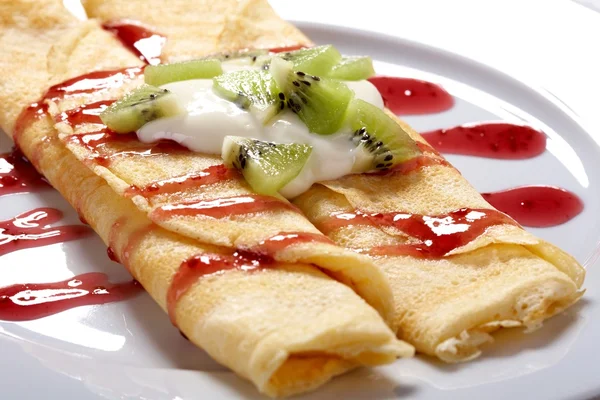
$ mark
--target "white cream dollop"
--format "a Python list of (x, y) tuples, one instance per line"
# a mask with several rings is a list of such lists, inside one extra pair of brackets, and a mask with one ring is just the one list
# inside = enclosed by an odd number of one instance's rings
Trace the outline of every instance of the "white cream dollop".
[[(345, 127), (335, 134), (327, 136), (310, 133), (305, 124), (292, 111), (284, 110), (265, 126), (251, 113), (241, 109), (234, 103), (224, 99), (213, 92), (212, 87), (213, 82), (209, 79), (200, 79), (170, 83), (162, 86), (176, 95), (187, 110), (187, 114), (151, 121), (136, 132), (141, 142), (154, 142), (161, 139), (169, 139), (177, 142), (193, 151), (211, 154), (220, 154), (225, 136), (238, 136), (279, 143), (298, 143), (310, 145), (313, 149), (310, 158), (298, 176), (283, 188), (280, 192), (285, 198), (293, 198), (307, 190), (314, 183), (338, 178), (351, 173), (355, 160), (355, 147), (349, 139), (350, 128)], [(355, 97), (368, 102), (383, 109), (383, 100), (374, 85), (367, 81), (349, 81), (345, 82), (355, 93)], [(236, 70), (231, 65), (227, 65), (226, 71)], [(238, 70), (246, 67), (239, 65)]]

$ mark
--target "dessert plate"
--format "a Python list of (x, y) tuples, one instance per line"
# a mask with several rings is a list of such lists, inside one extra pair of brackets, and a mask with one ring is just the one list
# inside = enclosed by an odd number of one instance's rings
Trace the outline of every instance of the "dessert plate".
[[(371, 54), (378, 74), (416, 78), (441, 84), (455, 99), (454, 108), (440, 113), (404, 117), (416, 130), (427, 131), (471, 122), (499, 120), (534, 126), (547, 134), (546, 152), (527, 160), (503, 160), (457, 155), (446, 156), (481, 193), (528, 185), (552, 185), (567, 189), (583, 200), (584, 210), (570, 221), (554, 227), (529, 229), (574, 255), (587, 268), (586, 294), (579, 304), (547, 322), (542, 330), (527, 334), (519, 330), (500, 332), (481, 358), (467, 364), (446, 365), (424, 357), (400, 361), (384, 368), (358, 370), (342, 377), (301, 399), (391, 399), (512, 398), (585, 399), (600, 395), (600, 381), (592, 360), (599, 359), (600, 315), (600, 221), (600, 122), (595, 94), (600, 90), (600, 63), (593, 55), (592, 39), (600, 37), (600, 15), (569, 0), (543, 3), (457, 1), (450, 3), (432, 0), (391, 3), (371, 0), (367, 8), (345, 4), (343, 14), (333, 3), (309, 1), (296, 8), (283, 1), (272, 1), (277, 12), (296, 23), (314, 42), (335, 44), (345, 54)], [(253, 387), (219, 365), (183, 338), (145, 292), (124, 301), (101, 305), (76, 307), (42, 319), (20, 322), (0, 322), (0, 385), (4, 399), (135, 399), (262, 398)], [(17, 283), (57, 282), (86, 272), (103, 272), (112, 283), (130, 279), (125, 269), (108, 258), (104, 244), (95, 235), (78, 240), (12, 252), (0, 257), (0, 287)], [(0, 197), (0, 222), (38, 207), (52, 207), (65, 213), (58, 225), (79, 224), (77, 215), (58, 193), (50, 189)], [(0, 153), (10, 151), (11, 143), (0, 134)]]

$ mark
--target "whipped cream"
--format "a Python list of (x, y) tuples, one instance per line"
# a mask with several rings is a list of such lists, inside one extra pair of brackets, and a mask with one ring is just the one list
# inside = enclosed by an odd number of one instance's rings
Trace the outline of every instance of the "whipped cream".
[[(225, 136), (238, 136), (279, 143), (298, 143), (310, 145), (313, 149), (310, 157), (300, 174), (279, 192), (288, 199), (298, 196), (316, 182), (336, 179), (351, 173), (356, 159), (355, 147), (349, 139), (350, 129), (345, 127), (335, 134), (326, 136), (310, 133), (305, 124), (291, 111), (286, 109), (264, 125), (250, 112), (239, 108), (235, 103), (221, 98), (212, 89), (213, 83), (212, 79), (198, 79), (171, 83), (161, 86), (175, 94), (187, 111), (187, 114), (151, 121), (137, 131), (138, 139), (143, 142), (153, 142), (163, 139), (173, 140), (193, 151), (210, 154), (220, 154)], [(369, 81), (345, 81), (349, 88), (355, 92), (355, 97), (368, 102), (380, 108), (384, 107), (382, 99), (377, 89)], [(234, 61), (223, 62), (223, 69), (228, 72), (241, 69), (257, 68)]]

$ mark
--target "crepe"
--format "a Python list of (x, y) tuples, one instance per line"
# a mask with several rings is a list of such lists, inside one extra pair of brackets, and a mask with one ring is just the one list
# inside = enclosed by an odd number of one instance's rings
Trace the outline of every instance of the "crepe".
[[(395, 308), (392, 326), (401, 338), (411, 343), (420, 351), (448, 362), (471, 360), (481, 353), (481, 345), (492, 340), (490, 333), (501, 327), (525, 326), (530, 329), (540, 326), (543, 320), (562, 311), (579, 299), (585, 272), (576, 260), (556, 247), (533, 236), (511, 221), (490, 227), (472, 241), (446, 255), (425, 259), (411, 255), (370, 255), (374, 262), (384, 270), (392, 286)], [(434, 216), (466, 208), (494, 210), (458, 172), (441, 156), (425, 145), (425, 156), (398, 167), (398, 173), (350, 175), (336, 181), (317, 184), (294, 201), (313, 224), (337, 243), (348, 248), (367, 253), (371, 249), (389, 246), (387, 250), (414, 242), (415, 238), (389, 226), (353, 225), (332, 229), (331, 216), (360, 212), (364, 214), (396, 212)], [(181, 1), (154, 7), (142, 7), (142, 1), (129, 1), (124, 6), (120, 0), (85, 0), (85, 8), (90, 16), (108, 21), (131, 17), (150, 25), (173, 40), (172, 46), (167, 40), (163, 61), (171, 61), (198, 57), (206, 50), (196, 43), (188, 43), (185, 49), (178, 49), (176, 43), (187, 36), (187, 19), (200, 20), (199, 25), (213, 27), (205, 17), (201, 7), (189, 2)], [(270, 8), (260, 2), (242, 1), (236, 7), (236, 12), (219, 16), (227, 23), (217, 29), (220, 38), (236, 37), (235, 41), (223, 40), (239, 48), (254, 47), (244, 38), (265, 35), (265, 26), (284, 33), (280, 46), (310, 45), (310, 41), (293, 28), (277, 19)], [(420, 135), (390, 113), (416, 141), (426, 143)], [(208, 1), (203, 7), (217, 7)], [(235, 32), (249, 32), (246, 36)]]
[[(391, 318), (393, 308), (391, 290), (382, 272), (367, 258), (332, 244), (288, 202), (266, 211), (220, 218), (180, 216), (160, 219), (154, 211), (182, 204), (192, 205), (225, 197), (255, 196), (239, 175), (217, 184), (183, 188), (156, 196), (131, 195), (128, 189), (196, 173), (221, 163), (218, 157), (186, 152), (155, 151), (128, 141), (111, 142), (90, 150), (88, 145), (93, 135), (81, 135), (98, 128), (97, 124), (82, 122), (73, 128), (62, 118), (81, 105), (118, 97), (126, 90), (142, 83), (135, 70), (143, 64), (96, 21), (79, 21), (66, 12), (59, 0), (29, 1), (0, 2), (0, 46), (4, 51), (0, 64), (0, 127), (9, 134), (34, 165), (84, 218), (188, 338), (220, 362), (254, 383), (260, 391), (272, 396), (284, 396), (316, 388), (334, 376), (357, 366), (382, 364), (413, 353), (412, 347), (398, 340), (385, 322)], [(214, 22), (215, 31), (206, 30), (198, 41), (203, 52), (218, 52), (228, 42), (223, 33), (240, 29), (235, 17), (246, 19), (245, 11), (269, 8), (259, 0), (248, 10), (236, 1), (225, 1), (203, 9), (201, 15)], [(118, 83), (93, 91), (84, 90), (72, 95), (43, 96), (59, 89), (49, 87), (93, 71), (113, 70), (125, 67), (135, 68), (110, 74)], [(246, 39), (245, 47), (257, 43), (270, 47), (282, 45), (282, 22), (271, 13), (258, 30), (237, 31)], [(258, 257), (246, 259), (248, 252), (290, 231), (292, 236), (305, 236), (312, 239), (273, 250), (265, 263)], [(204, 262), (216, 268), (201, 277), (193, 275)], [(96, 82), (90, 77), (86, 82), (76, 79), (68, 85), (92, 85)], [(221, 19), (222, 7), (227, 7), (228, 20)], [(249, 262), (237, 269), (239, 259)], [(220, 26), (219, 40), (213, 40)], [(170, 284), (179, 281), (177, 291)], [(178, 46), (169, 41), (175, 53)], [(238, 39), (231, 46), (241, 45)]]
[[(393, 324), (402, 338), (415, 346), (418, 351), (435, 356), (446, 362), (470, 361), (481, 354), (481, 345), (493, 340), (490, 333), (500, 328), (524, 326), (530, 331), (540, 327), (543, 321), (575, 303), (584, 293), (580, 290), (586, 272), (575, 259), (555, 246), (528, 233), (511, 219), (498, 212), (440, 155), (424, 144), (425, 154), (389, 173), (354, 175), (316, 185), (293, 201), (311, 221), (338, 244), (369, 254), (376, 263), (383, 268), (391, 283), (396, 307)], [(489, 211), (501, 219), (463, 245), (435, 257), (422, 257), (411, 253), (419, 238), (372, 219), (370, 224), (331, 224), (332, 216), (361, 213), (372, 215), (396, 213), (404, 219), (407, 214), (439, 219), (458, 214), (465, 209)], [(416, 141), (425, 144), (425, 140), (405, 123), (395, 118)]]

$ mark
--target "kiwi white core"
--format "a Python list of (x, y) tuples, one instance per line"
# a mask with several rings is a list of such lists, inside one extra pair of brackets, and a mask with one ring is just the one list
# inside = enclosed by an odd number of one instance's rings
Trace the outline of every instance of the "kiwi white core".
[[(225, 136), (239, 136), (279, 143), (294, 143), (309, 144), (313, 149), (310, 158), (300, 174), (280, 191), (285, 198), (293, 198), (304, 192), (315, 182), (336, 179), (351, 173), (357, 156), (354, 145), (349, 139), (350, 127), (344, 127), (336, 134), (325, 136), (310, 133), (304, 123), (291, 110), (285, 110), (264, 126), (252, 113), (241, 109), (234, 103), (224, 99), (213, 92), (211, 79), (199, 79), (169, 83), (162, 86), (176, 95), (187, 110), (187, 114), (151, 121), (137, 131), (138, 139), (143, 142), (154, 142), (161, 139), (169, 139), (177, 142), (193, 151), (209, 154), (220, 154)], [(355, 92), (355, 96), (383, 109), (383, 101), (377, 89), (368, 81), (349, 81), (345, 84)], [(254, 67), (242, 61), (233, 60), (223, 63), (223, 70), (227, 72)]]

